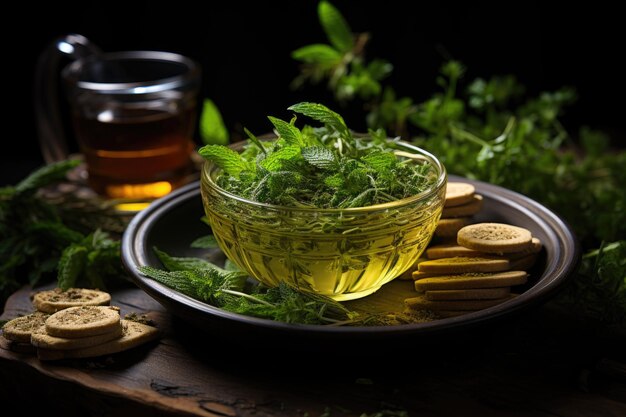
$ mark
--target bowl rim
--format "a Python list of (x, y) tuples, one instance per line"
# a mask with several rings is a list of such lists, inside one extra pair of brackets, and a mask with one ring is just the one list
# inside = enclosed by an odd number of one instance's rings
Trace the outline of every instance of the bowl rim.
[[(248, 199), (229, 192), (218, 186), (214, 181), (210, 173), (217, 166), (211, 162), (205, 160), (202, 166), (201, 173), (201, 183), (206, 185), (222, 196), (250, 206), (275, 211), (302, 212), (329, 214), (348, 213), (352, 214), (374, 212), (400, 208), (422, 201), (426, 201), (441, 191), (448, 181), (448, 175), (444, 165), (435, 155), (411, 143), (393, 138), (391, 138), (387, 141), (398, 144), (411, 150), (421, 157), (425, 157), (438, 171), (438, 175), (436, 181), (431, 187), (420, 193), (405, 198), (384, 203), (367, 206), (344, 208), (328, 208), (289, 206), (278, 205), (260, 202)], [(228, 145), (231, 149), (238, 150), (248, 142), (244, 140)]]

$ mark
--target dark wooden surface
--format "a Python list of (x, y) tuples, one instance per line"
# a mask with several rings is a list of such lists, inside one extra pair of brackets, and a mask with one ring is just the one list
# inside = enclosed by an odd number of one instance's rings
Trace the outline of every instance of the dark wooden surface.
[[(164, 333), (160, 340), (133, 350), (106, 357), (58, 362), (42, 362), (33, 356), (0, 349), (0, 401), (3, 410), (16, 406), (17, 412), (10, 415), (39, 415), (158, 416), (383, 416), (626, 416), (626, 341), (624, 329), (612, 329), (580, 321), (549, 303), (507, 321), (476, 330), (476, 334), (457, 339), (455, 335), (432, 343), (410, 343), (389, 347), (391, 353), (359, 355), (339, 349), (332, 353), (301, 353), (287, 342), (281, 352), (267, 352), (260, 348), (263, 344), (235, 347), (221, 339), (219, 332), (201, 333), (169, 314), (157, 303), (140, 290), (131, 286), (113, 291), (113, 304), (121, 307), (121, 313), (146, 312)], [(32, 311), (30, 300), (32, 289), (24, 288), (8, 299), (2, 319), (8, 319)]]

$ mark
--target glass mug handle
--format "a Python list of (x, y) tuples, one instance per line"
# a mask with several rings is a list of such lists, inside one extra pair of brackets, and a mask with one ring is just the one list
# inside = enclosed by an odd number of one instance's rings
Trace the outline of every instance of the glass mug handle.
[(69, 34), (55, 39), (40, 55), (37, 64), (34, 83), (34, 101), (35, 115), (40, 147), (44, 161), (48, 164), (66, 159), (69, 153), (59, 107), (58, 82), (58, 68), (61, 58), (66, 57), (76, 60), (92, 55), (96, 55), (101, 53), (100, 49), (83, 36), (78, 34)]

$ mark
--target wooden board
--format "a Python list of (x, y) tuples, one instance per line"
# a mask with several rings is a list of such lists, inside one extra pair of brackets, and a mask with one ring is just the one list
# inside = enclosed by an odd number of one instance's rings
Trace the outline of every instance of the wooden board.
[[(623, 357), (626, 338), (620, 333), (597, 334), (597, 329), (581, 327), (580, 323), (549, 305), (481, 333), (470, 343), (461, 344), (451, 341), (433, 346), (395, 346), (396, 354), (383, 357), (358, 358), (347, 352), (317, 357), (311, 354), (298, 356), (297, 346), (286, 346), (282, 352), (264, 352), (261, 339), (258, 345), (224, 349), (219, 334), (202, 334), (170, 315), (157, 303), (136, 287), (113, 290), (113, 304), (121, 307), (122, 315), (130, 312), (147, 313), (165, 334), (160, 340), (130, 351), (99, 358), (43, 363), (33, 356), (0, 349), (0, 399), (5, 410), (14, 403), (24, 415), (43, 411), (57, 415), (122, 415), (255, 416), (354, 416), (369, 415), (386, 410), (408, 415), (431, 416), (469, 415), (494, 416), (626, 416), (626, 389)], [(2, 319), (8, 319), (31, 312), (30, 288), (23, 288), (8, 300)], [(587, 344), (592, 333), (598, 338)]]

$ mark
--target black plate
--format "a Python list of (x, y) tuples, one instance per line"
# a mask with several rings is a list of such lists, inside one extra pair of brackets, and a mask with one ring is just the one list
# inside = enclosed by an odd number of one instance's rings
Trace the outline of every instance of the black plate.
[[(122, 259), (134, 282), (176, 316), (195, 327), (226, 340), (248, 341), (254, 343), (285, 340), (315, 349), (323, 347), (369, 342), (381, 342), (385, 344), (402, 340), (426, 340), (442, 334), (449, 334), (487, 324), (512, 315), (549, 298), (560, 287), (575, 268), (579, 257), (579, 249), (574, 235), (568, 226), (557, 215), (538, 203), (520, 194), (487, 183), (449, 176), (449, 181), (465, 181), (474, 184), (477, 192), (484, 197), (483, 209), (475, 220), (509, 223), (527, 228), (544, 243), (544, 248), (528, 283), (519, 296), (494, 307), (456, 317), (421, 323), (393, 326), (332, 327), (317, 325), (297, 325), (256, 318), (227, 312), (182, 294), (137, 273), (137, 266), (148, 265), (161, 268), (162, 265), (151, 249), (155, 246), (175, 256), (207, 256), (207, 250), (192, 249), (188, 246), (193, 240), (211, 232), (199, 219), (204, 215), (198, 182), (192, 183), (156, 201), (134, 217), (123, 236)], [(218, 249), (209, 254), (218, 263), (224, 256)]]

